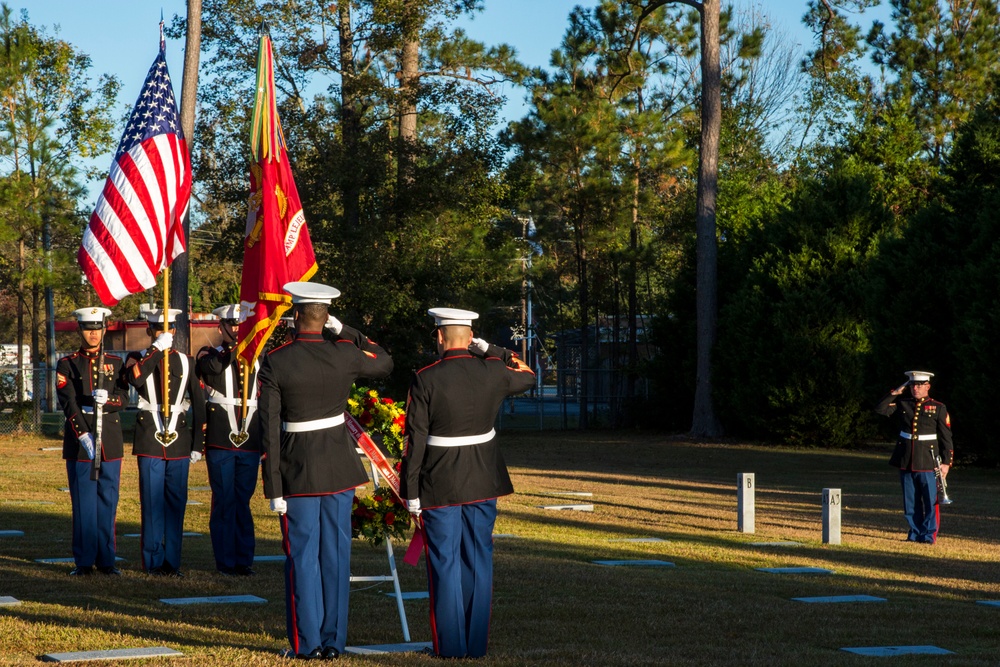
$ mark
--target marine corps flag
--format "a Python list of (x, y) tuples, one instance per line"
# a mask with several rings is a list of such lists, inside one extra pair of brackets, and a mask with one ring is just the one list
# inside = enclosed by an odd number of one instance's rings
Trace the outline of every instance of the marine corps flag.
[(257, 81), (250, 142), (252, 157), (250, 172), (251, 187), (244, 241), (244, 260), (241, 284), (241, 321), (238, 334), (237, 353), (247, 366), (251, 367), (285, 311), (290, 307), (290, 298), (282, 290), (284, 283), (308, 280), (317, 270), (314, 253), (292, 173), (276, 107), (272, 45), (265, 23), (261, 29), (257, 68)]

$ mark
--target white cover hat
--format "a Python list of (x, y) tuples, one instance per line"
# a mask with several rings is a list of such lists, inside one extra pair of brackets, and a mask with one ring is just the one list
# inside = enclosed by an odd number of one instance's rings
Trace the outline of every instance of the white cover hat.
[(460, 309), (444, 307), (430, 308), (427, 313), (435, 319), (435, 327), (454, 325), (472, 326), (472, 320), (476, 319), (480, 316), (476, 312)]
[(908, 371), (904, 374), (906, 374), (912, 383), (923, 382), (929, 382), (930, 378), (934, 376), (934, 373), (923, 371)]
[(340, 296), (341, 292), (336, 288), (318, 283), (308, 282), (290, 282), (283, 286), (284, 291), (292, 296), (292, 304), (309, 303), (324, 303), (329, 305), (332, 301)]
[(101, 307), (88, 307), (75, 310), (73, 314), (83, 329), (98, 329), (103, 328), (105, 319), (112, 314), (111, 310)]
[[(153, 324), (163, 324), (163, 309), (150, 309), (147, 313), (147, 322)], [(177, 316), (183, 312), (179, 309), (169, 309), (167, 312), (167, 322), (172, 323), (176, 321)]]
[(212, 313), (221, 320), (234, 320), (241, 321), (241, 309), (240, 304), (229, 304), (214, 309)]

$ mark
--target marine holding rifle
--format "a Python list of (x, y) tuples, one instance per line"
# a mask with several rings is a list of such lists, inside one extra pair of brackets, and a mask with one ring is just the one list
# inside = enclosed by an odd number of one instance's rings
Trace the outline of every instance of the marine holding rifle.
[(66, 417), (63, 448), (72, 507), (72, 549), (75, 566), (70, 575), (91, 575), (95, 569), (102, 574), (117, 575), (115, 528), (119, 491), (121, 462), (124, 452), (123, 438), (118, 413), (127, 403), (128, 390), (121, 376), (122, 358), (104, 352), (105, 319), (112, 313), (109, 309), (88, 307), (74, 311), (81, 340), (80, 350), (58, 360), (56, 381), (58, 401)]
[(256, 487), (261, 458), (260, 438), (257, 414), (257, 373), (259, 362), (250, 369), (235, 353), (240, 315), (240, 304), (231, 304), (217, 308), (213, 312), (219, 319), (219, 331), (223, 339), (218, 347), (205, 346), (198, 352), (196, 366), (197, 375), (204, 382), (208, 395), (205, 457), (212, 494), (209, 528), (217, 570), (224, 575), (251, 576), (255, 549), (255, 534), (250, 502)]
[(904, 516), (909, 526), (908, 541), (932, 544), (936, 542), (940, 520), (937, 474), (944, 481), (953, 460), (953, 449), (950, 417), (945, 404), (929, 397), (930, 379), (935, 374), (924, 371), (907, 371), (908, 381), (887, 394), (874, 409), (877, 413), (897, 419), (899, 431), (895, 448), (889, 463), (900, 469), (900, 477), (903, 493)]
[[(141, 520), (141, 549), (143, 570), (148, 574), (180, 576), (181, 545), (188, 490), (189, 465), (202, 459), (205, 416), (205, 398), (192, 361), (187, 355), (172, 349), (175, 317), (182, 311), (172, 308), (166, 314), (158, 309), (149, 311), (147, 334), (155, 339), (142, 356), (131, 352), (126, 362), (125, 378), (137, 389), (139, 396), (133, 451), (138, 461)], [(169, 330), (162, 330), (165, 314)], [(193, 417), (190, 424), (187, 412), (190, 407)]]

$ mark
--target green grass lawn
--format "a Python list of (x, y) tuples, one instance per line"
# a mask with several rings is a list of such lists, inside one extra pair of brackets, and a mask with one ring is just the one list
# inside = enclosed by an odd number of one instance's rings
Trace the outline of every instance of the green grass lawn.
[[(490, 655), (478, 665), (866, 665), (875, 660), (842, 652), (841, 647), (892, 645), (937, 645), (956, 655), (886, 658), (893, 665), (1000, 665), (1000, 609), (976, 604), (977, 600), (1000, 599), (1000, 472), (960, 467), (949, 477), (953, 505), (944, 509), (940, 542), (934, 546), (905, 543), (898, 476), (886, 463), (889, 451), (824, 451), (694, 442), (661, 436), (607, 433), (503, 433), (501, 437), (518, 493), (502, 500), (496, 532), (516, 535), (496, 540), (494, 598)], [(124, 577), (68, 578), (69, 565), (43, 565), (33, 559), (70, 556), (70, 512), (64, 465), (52, 439), (0, 437), (0, 530), (24, 530), (25, 537), (0, 537), (0, 593), (23, 600), (21, 606), (0, 608), (0, 664), (34, 664), (46, 653), (164, 645), (184, 653), (184, 658), (146, 660), (135, 664), (266, 665), (291, 664), (276, 655), (286, 645), (282, 564), (260, 563), (255, 578), (225, 578), (215, 573), (208, 532), (209, 491), (191, 490), (185, 529), (203, 536), (185, 538), (182, 579), (150, 578), (140, 572), (138, 539), (123, 536), (140, 531), (135, 458), (125, 459), (117, 534)], [(390, 583), (358, 584), (351, 596), (350, 646), (403, 641)], [(842, 546), (821, 544), (821, 490), (828, 486), (843, 491)], [(756, 474), (756, 535), (736, 532), (736, 475), (742, 471)], [(281, 553), (278, 523), (259, 492), (254, 501), (259, 555)], [(268, 599), (264, 605), (166, 606), (159, 598), (251, 594)], [(353, 574), (384, 574), (387, 567), (384, 549), (354, 543)], [(437, 665), (437, 659), (412, 654), (345, 658), (340, 664)], [(413, 641), (430, 641), (426, 600), (405, 602)], [(789, 598), (857, 594), (885, 597), (889, 602), (824, 605), (795, 602)], [(405, 545), (396, 545), (403, 591), (426, 591), (424, 563), (415, 569), (401, 563)], [(592, 564), (594, 559), (658, 559), (676, 563), (675, 568), (614, 568)], [(811, 566), (835, 570), (834, 575), (776, 575), (755, 571), (757, 567)], [(594, 503), (594, 513), (542, 510), (539, 504)], [(204, 463), (192, 466), (191, 487), (208, 486)], [(751, 541), (801, 542), (800, 547), (753, 547)], [(593, 498), (557, 497), (553, 491), (588, 491)], [(654, 536), (665, 541), (636, 543), (621, 540)]]

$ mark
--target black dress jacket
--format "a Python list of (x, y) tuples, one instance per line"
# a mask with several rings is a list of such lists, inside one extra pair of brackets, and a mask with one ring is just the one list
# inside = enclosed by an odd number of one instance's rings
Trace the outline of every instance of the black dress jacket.
[(259, 395), (259, 424), (264, 455), (263, 466), (263, 482), (265, 497), (270, 498), (338, 493), (364, 484), (368, 478), (353, 441), (343, 424), (297, 432), (288, 432), (283, 424), (296, 424), (334, 418), (344, 413), (353, 383), (357, 377), (378, 378), (387, 376), (393, 368), (391, 357), (378, 345), (353, 328), (345, 326), (335, 341), (318, 332), (298, 332), (293, 341), (273, 350), (265, 358), (258, 373)]
[(481, 443), (456, 446), (428, 445), (428, 436), (451, 438), (466, 436), (482, 436), (490, 432), (503, 401), (507, 396), (524, 392), (532, 387), (535, 381), (535, 374), (509, 350), (491, 345), (484, 358), (463, 349), (447, 349), (440, 360), (416, 372), (411, 381), (406, 410), (406, 442), (401, 471), (401, 494), (408, 499), (419, 498), (423, 509), (485, 500), (513, 493), (513, 487), (496, 438)]
[[(206, 447), (244, 451), (260, 451), (260, 436), (256, 409), (245, 424), (242, 419), (242, 393), (243, 383), (241, 367), (232, 346), (224, 344), (219, 347), (206, 346), (199, 351), (196, 364), (197, 375), (204, 383), (208, 392), (207, 405), (207, 424), (205, 441)], [(251, 371), (246, 385), (249, 389), (248, 400), (257, 400), (257, 383), (256, 372)], [(239, 429), (241, 424), (248, 439), (240, 444)], [(237, 434), (231, 439), (235, 422)], [(220, 400), (213, 400), (212, 393), (218, 396)], [(228, 406), (224, 403), (233, 401), (235, 405)]]
[(940, 456), (942, 463), (950, 465), (953, 460), (953, 448), (950, 418), (945, 404), (932, 398), (916, 399), (911, 395), (894, 396), (890, 393), (882, 399), (875, 409), (878, 413), (895, 419), (899, 429), (896, 446), (890, 459), (889, 464), (904, 470), (918, 472), (933, 471), (936, 466), (936, 457)]
[[(162, 363), (165, 353), (151, 346), (142, 356), (131, 352), (126, 362), (125, 378), (137, 391), (140, 397), (140, 410), (136, 421), (133, 454), (137, 456), (147, 456), (169, 460), (189, 457), (192, 451), (203, 452), (206, 410), (204, 391), (196, 375), (193, 359), (171, 348), (169, 352), (169, 379), (170, 413), (178, 415), (173, 425), (178, 437), (168, 444), (162, 443), (156, 436), (163, 426), (169, 426), (169, 421), (164, 424), (162, 410), (156, 410), (157, 416), (146, 406), (161, 404), (163, 391), (162, 382)], [(181, 357), (186, 358), (187, 370), (186, 375)], [(193, 423), (189, 423), (188, 406), (191, 413)], [(152, 393), (147, 389), (152, 384)]]
[(92, 392), (99, 388), (108, 391), (108, 399), (102, 409), (102, 426), (101, 431), (102, 461), (123, 459), (124, 451), (123, 437), (118, 413), (128, 404), (128, 387), (122, 376), (123, 359), (115, 355), (105, 353), (103, 369), (99, 363), (99, 353), (81, 350), (62, 358), (57, 362), (57, 398), (66, 417), (63, 445), (63, 460), (89, 461), (89, 457), (79, 442), (79, 436), (89, 432), (96, 436), (94, 425), (94, 406)]

